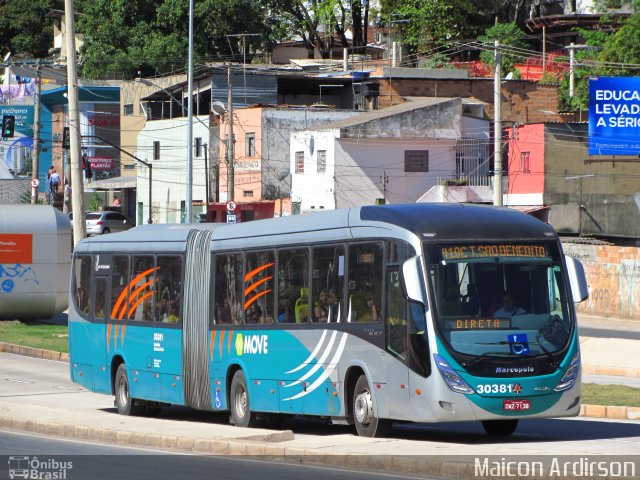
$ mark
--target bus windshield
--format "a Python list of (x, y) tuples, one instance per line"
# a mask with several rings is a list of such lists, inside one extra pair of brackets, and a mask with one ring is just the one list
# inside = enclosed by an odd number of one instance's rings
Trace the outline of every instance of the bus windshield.
[(559, 251), (555, 243), (533, 242), (478, 243), (425, 245), (428, 262), (429, 279), (435, 302), (434, 320), (440, 336), (452, 350), (460, 354), (480, 357), (519, 358), (526, 356), (550, 355), (563, 349), (568, 343), (572, 326)]

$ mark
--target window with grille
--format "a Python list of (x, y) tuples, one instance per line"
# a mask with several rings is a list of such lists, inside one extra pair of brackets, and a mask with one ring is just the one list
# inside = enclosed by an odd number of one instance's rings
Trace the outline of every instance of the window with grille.
[(326, 150), (319, 150), (317, 153), (317, 173), (325, 173), (326, 171)]
[(405, 165), (404, 172), (429, 172), (429, 150), (405, 150), (405, 156), (404, 161)]
[(529, 174), (531, 173), (530, 164), (530, 152), (521, 152), (521, 172), (524, 174)]
[(128, 116), (133, 115), (133, 112), (134, 108), (133, 104), (125, 104), (124, 106), (123, 113)]
[(245, 156), (248, 157), (252, 157), (256, 156), (256, 144), (255, 133), (246, 133), (245, 138)]
[(304, 152), (300, 151), (295, 153), (295, 173), (304, 173)]

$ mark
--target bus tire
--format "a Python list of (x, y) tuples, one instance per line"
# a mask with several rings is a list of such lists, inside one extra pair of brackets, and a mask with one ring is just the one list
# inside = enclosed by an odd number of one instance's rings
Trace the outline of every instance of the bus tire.
[(135, 400), (130, 395), (129, 383), (126, 366), (123, 362), (118, 367), (115, 378), (115, 405), (117, 408), (119, 414), (129, 416), (141, 415), (144, 411), (144, 406), (136, 405)]
[(485, 431), (489, 436), (500, 437), (504, 437), (509, 436), (514, 433), (518, 425), (519, 420), (515, 419), (510, 419), (508, 420), (485, 420), (481, 422), (483, 427)]
[(391, 430), (391, 420), (378, 418), (375, 414), (373, 403), (373, 396), (365, 375), (361, 375), (357, 380), (353, 396), (353, 418), (356, 429), (359, 436), (368, 437), (380, 437), (387, 436)]
[(259, 421), (255, 412), (251, 412), (250, 400), (245, 376), (243, 370), (238, 370), (234, 375), (231, 383), (229, 399), (230, 399), (231, 421), (235, 426), (242, 427), (254, 427), (259, 426)]

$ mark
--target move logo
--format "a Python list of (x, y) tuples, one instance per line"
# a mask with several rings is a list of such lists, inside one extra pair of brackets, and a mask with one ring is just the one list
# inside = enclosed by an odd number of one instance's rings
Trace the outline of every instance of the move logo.
[(238, 333), (235, 340), (236, 354), (241, 357), (244, 354), (268, 354), (268, 335), (243, 335)]

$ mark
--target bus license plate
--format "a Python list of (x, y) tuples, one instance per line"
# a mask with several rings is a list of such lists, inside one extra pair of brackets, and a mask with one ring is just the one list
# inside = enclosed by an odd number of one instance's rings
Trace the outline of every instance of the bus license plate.
[(531, 405), (530, 400), (504, 400), (504, 405), (503, 407), (505, 411), (519, 411), (530, 410)]

